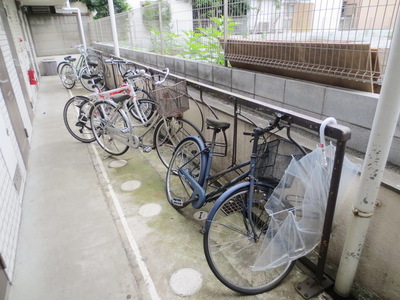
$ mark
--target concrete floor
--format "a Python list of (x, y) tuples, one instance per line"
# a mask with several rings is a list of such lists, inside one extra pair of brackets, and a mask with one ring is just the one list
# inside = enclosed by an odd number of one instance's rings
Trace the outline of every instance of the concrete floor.
[[(23, 205), (23, 213), (14, 278), (8, 300), (39, 300), (50, 299), (65, 300), (94, 299), (98, 300), (137, 299), (179, 299), (181, 294), (195, 293), (185, 299), (303, 299), (293, 287), (307, 278), (304, 270), (297, 265), (280, 286), (269, 292), (256, 296), (242, 296), (228, 289), (217, 280), (210, 270), (204, 257), (201, 232), (202, 222), (192, 216), (197, 211), (188, 207), (179, 212), (172, 208), (165, 199), (164, 184), (165, 168), (160, 164), (156, 152), (144, 154), (139, 150), (131, 149), (122, 157), (109, 157), (96, 143), (88, 144), (80, 143), (70, 136), (63, 123), (62, 112), (64, 104), (71, 95), (62, 86), (57, 76), (41, 77), (40, 91), (31, 146), (29, 170)], [(200, 274), (202, 281), (196, 278), (191, 282), (182, 270), (188, 268)], [(78, 85), (72, 91), (74, 95), (87, 93)], [(332, 299), (329, 295), (323, 293), (313, 299)], [(121, 160), (127, 161), (126, 165), (118, 167)], [(171, 278), (176, 281), (172, 288), (170, 283)], [(202, 211), (211, 209), (209, 204)]]

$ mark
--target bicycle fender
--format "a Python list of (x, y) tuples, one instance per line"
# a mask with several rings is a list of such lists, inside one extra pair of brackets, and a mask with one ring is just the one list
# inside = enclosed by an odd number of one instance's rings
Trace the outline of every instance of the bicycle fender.
[(190, 138), (191, 139), (193, 139), (197, 141), (200, 146), (200, 151), (203, 151), (205, 146), (204, 145), (204, 141), (200, 138), (196, 136), (189, 136), (187, 137), (186, 137), (181, 141), (180, 142), (174, 150), (174, 153), (181, 143), (182, 143), (186, 140)]
[[(204, 162), (206, 159), (206, 154), (203, 152), (205, 148), (204, 141), (200, 138), (196, 136), (188, 136), (181, 141), (174, 150), (174, 154), (177, 148), (179, 148), (180, 144), (187, 140), (188, 139), (196, 140), (200, 148), (202, 158), (201, 158)], [(206, 177), (205, 170), (199, 170), (201, 171), (200, 176), (197, 182), (202, 186), (203, 186), (204, 182)], [(204, 167), (207, 164), (203, 164)]]
[[(209, 229), (211, 224), (211, 217), (214, 216), (215, 212), (222, 202), (226, 200), (226, 198), (238, 190), (250, 186), (250, 182), (242, 182), (232, 187), (227, 190), (222, 194), (220, 196), (216, 201), (215, 203), (209, 212), (208, 217), (205, 223), (204, 230), (206, 233)], [(256, 184), (261, 185), (270, 188), (274, 188), (273, 186), (267, 183), (259, 182)]]
[(242, 182), (232, 187), (227, 190), (222, 194), (219, 197), (214, 204), (209, 212), (208, 217), (206, 221), (204, 229), (206, 230), (204, 231), (208, 231), (211, 224), (210, 220), (210, 216), (213, 216), (215, 213), (221, 202), (223, 202), (226, 198), (228, 196), (233, 193), (233, 192), (242, 188), (245, 187), (249, 186), (251, 184), (248, 182)]
[(190, 176), (186, 170), (182, 169), (178, 171), (183, 175), (183, 179), (188, 183), (193, 191), (193, 192), (190, 198), (190, 201), (192, 201), (192, 205), (193, 207), (198, 209), (199, 208), (204, 204), (206, 196), (204, 189), (199, 184), (194, 178)]

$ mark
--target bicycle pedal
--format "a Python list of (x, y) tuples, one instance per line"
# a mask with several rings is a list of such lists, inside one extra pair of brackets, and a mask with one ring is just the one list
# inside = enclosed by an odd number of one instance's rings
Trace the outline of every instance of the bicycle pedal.
[(146, 153), (150, 153), (148, 152), (152, 151), (152, 147), (150, 146), (142, 146), (143, 152)]
[(75, 125), (75, 126), (80, 127), (84, 127), (85, 125), (86, 124), (80, 121), (78, 121)]
[(178, 198), (173, 198), (172, 202), (173, 204), (174, 205), (180, 207), (184, 207), (184, 201), (182, 199)]
[(122, 130), (121, 128), (121, 133), (128, 133), (129, 132), (129, 128), (123, 128)]

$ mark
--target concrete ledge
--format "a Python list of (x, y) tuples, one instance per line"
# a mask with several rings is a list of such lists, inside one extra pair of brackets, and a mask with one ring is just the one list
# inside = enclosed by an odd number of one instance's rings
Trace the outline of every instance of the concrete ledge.
[(185, 75), (189, 78), (193, 80), (198, 80), (198, 63), (193, 61), (186, 60), (184, 61), (185, 69)]
[(149, 57), (150, 65), (154, 67), (155, 67), (159, 66), (157, 64), (157, 59), (158, 55), (157, 54), (149, 53)]
[(185, 61), (182, 59), (175, 59), (175, 65), (174, 63), (175, 68), (175, 72), (177, 75), (184, 76), (185, 74)]
[(267, 98), (278, 102), (283, 104), (285, 89), (286, 79), (279, 77), (257, 73), (256, 72), (255, 81), (255, 98)]
[(168, 56), (164, 56), (164, 67), (168, 67), (170, 71), (171, 72), (175, 73), (175, 59), (172, 57)]
[[(136, 62), (150, 65), (157, 64), (155, 67), (161, 68), (168, 67), (172, 73), (222, 89), (278, 106), (308, 115), (321, 120), (329, 116), (336, 118), (342, 124), (349, 127), (352, 131), (352, 137), (347, 146), (363, 154), (366, 150), (379, 95), (371, 93), (357, 91), (321, 84), (317, 84), (289, 78), (254, 72), (187, 60), (176, 57), (157, 55), (157, 61), (151, 60), (148, 53), (135, 50), (129, 50), (123, 52), (128, 58), (132, 57)], [(400, 122), (399, 120), (388, 161), (400, 166)], [(95, 48), (106, 52), (113, 53), (113, 47), (101, 44), (95, 44)]]
[(307, 111), (316, 114), (322, 115), (323, 109), (325, 92), (326, 88), (323, 86), (304, 82), (295, 80), (286, 80), (284, 102), (285, 104), (297, 107), (301, 107), (305, 111)]
[(330, 88), (326, 88), (324, 103), (323, 114), (331, 116), (337, 116), (337, 119), (346, 122), (367, 128), (371, 128), (378, 100), (378, 95), (376, 94), (361, 92), (356, 92), (345, 90)]
[(212, 67), (214, 67), (210, 64), (204, 63), (199, 63), (198, 66), (198, 78), (200, 82), (213, 85), (212, 84), (213, 82), (213, 76)]
[(213, 65), (212, 67), (213, 81), (216, 85), (226, 89), (230, 91), (231, 91), (232, 83), (232, 70), (233, 69), (220, 66)]
[(246, 94), (250, 94), (254, 95), (255, 91), (255, 74), (254, 72), (244, 71), (236, 69), (232, 69), (232, 89), (245, 92)]

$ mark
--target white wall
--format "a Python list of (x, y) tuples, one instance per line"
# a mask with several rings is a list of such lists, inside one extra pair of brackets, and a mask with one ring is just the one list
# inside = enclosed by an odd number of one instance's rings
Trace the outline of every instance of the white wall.
[(192, 7), (191, 3), (183, 0), (170, 0), (171, 12), (172, 18), (171, 20), (172, 32), (176, 33), (180, 33), (183, 31), (193, 30), (193, 26)]
[[(7, 95), (3, 95), (0, 91), (0, 252), (6, 264), (5, 272), (9, 280), (12, 280), (17, 246), (19, 228), (22, 210), (22, 203), (24, 187), (27, 173), (27, 167), (24, 163), (7, 109), (5, 101), (14, 101)], [(9, 77), (15, 97), (25, 130), (30, 138), (33, 129), (32, 122), (29, 117), (28, 109), (32, 109), (27, 107), (36, 103), (37, 91), (35, 86), (30, 86), (28, 82), (27, 70), (35, 64), (32, 58), (33, 48), (26, 39), (26, 32), (22, 29), (22, 24), (26, 24), (24, 20), (19, 18), (18, 11), (14, 0), (4, 0), (3, 3), (7, 12), (7, 21), (11, 29), (11, 34), (10, 39), (15, 46), (17, 53), (17, 57), (12, 56), (9, 42), (2, 22), (0, 19), (0, 50), (6, 62), (6, 69)], [(19, 63), (22, 70), (22, 86), (19, 79), (15, 64)], [(22, 88), (27, 88), (27, 99), (22, 91)], [(15, 57), (18, 61), (13, 61)], [(20, 186), (16, 186), (19, 182)], [(27, 105), (26, 100), (29, 100)]]

